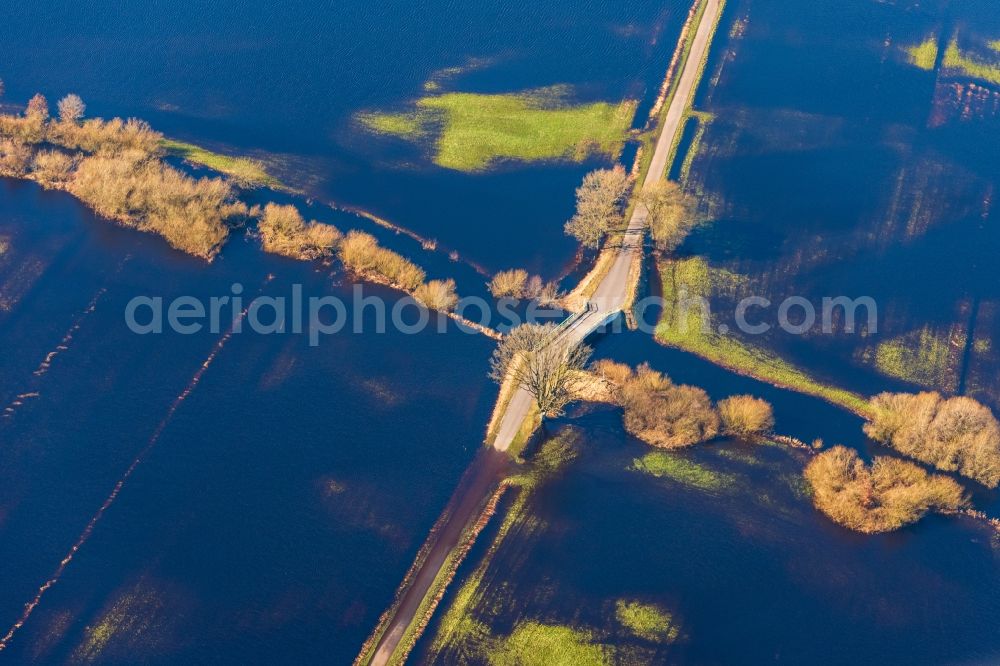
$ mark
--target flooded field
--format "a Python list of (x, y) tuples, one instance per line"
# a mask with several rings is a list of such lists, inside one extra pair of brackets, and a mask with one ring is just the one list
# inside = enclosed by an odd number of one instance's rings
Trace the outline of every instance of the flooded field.
[[(0, 650), (16, 663), (349, 663), (371, 634), (481, 444), (499, 391), (487, 378), (494, 340), (447, 325), (447, 333), (372, 332), (372, 314), (351, 312), (344, 331), (313, 344), (302, 334), (213, 333), (137, 335), (126, 326), (125, 307), (133, 297), (289, 296), (294, 288), (357, 305), (356, 280), (334, 262), (295, 261), (261, 253), (259, 240), (240, 227), (211, 264), (170, 249), (163, 240), (96, 217), (70, 195), (3, 177), (0, 181), (0, 597)], [(864, 399), (880, 391), (928, 389), (971, 396), (1000, 409), (1000, 238), (994, 209), (1000, 129), (1000, 15), (991, 3), (728, 0), (670, 175), (696, 196), (701, 223), (674, 254), (649, 265), (643, 289), (668, 300), (656, 332), (622, 331), (592, 337), (596, 357), (651, 367), (719, 399), (749, 393), (773, 403), (776, 434), (856, 448), (865, 460), (888, 452), (862, 433)], [(34, 93), (83, 95), (90, 116), (139, 116), (172, 138), (254, 158), (294, 191), (243, 191), (245, 203), (292, 202), (320, 221), (371, 232), (439, 279), (453, 277), (463, 296), (487, 296), (486, 282), (496, 270), (520, 266), (547, 279), (583, 273), (575, 241), (563, 233), (581, 177), (591, 169), (632, 160), (630, 129), (644, 125), (673, 52), (690, 3), (402, 3), (383, 4), (190, 6), (125, 7), (104, 2), (11, 8), (0, 33), (13, 55), (2, 67), (6, 103), (22, 104)], [(836, 525), (815, 509), (802, 473), (809, 450), (723, 439), (680, 452), (659, 451), (626, 434), (616, 406), (577, 403), (531, 447), (411, 656), (410, 663), (991, 663), (1000, 660), (1000, 540), (981, 520), (936, 514), (890, 535), (863, 536)], [(736, 303), (745, 297), (873, 298), (878, 331), (744, 334), (731, 325)], [(671, 303), (682, 291), (708, 300), (711, 311), (683, 318)], [(976, 509), (1000, 517), (1000, 493), (968, 483)], [(365, 283), (363, 292), (396, 304), (403, 293)], [(678, 333), (670, 324), (682, 320), (708, 326)], [(397, 234), (372, 215), (410, 231)]]
[[(877, 330), (868, 335), (789, 334), (776, 328), (764, 335), (731, 335), (741, 343), (770, 351), (828, 383), (870, 394), (902, 385), (966, 393), (996, 407), (1000, 399), (997, 308), (1000, 280), (990, 260), (1000, 247), (994, 204), (998, 170), (996, 144), (998, 122), (993, 71), (1000, 58), (989, 46), (1000, 32), (1000, 20), (982, 3), (819, 3), (795, 9), (767, 1), (736, 4), (730, 8), (731, 34), (728, 44), (716, 52), (716, 78), (703, 89), (698, 105), (708, 119), (691, 159), (685, 185), (699, 195), (710, 223), (698, 229), (681, 251), (684, 273), (675, 284), (710, 297), (719, 322), (730, 322), (739, 298), (763, 295), (776, 305), (789, 296), (803, 297), (818, 307), (823, 297), (871, 297), (878, 305)], [(940, 48), (942, 67), (934, 69)]]

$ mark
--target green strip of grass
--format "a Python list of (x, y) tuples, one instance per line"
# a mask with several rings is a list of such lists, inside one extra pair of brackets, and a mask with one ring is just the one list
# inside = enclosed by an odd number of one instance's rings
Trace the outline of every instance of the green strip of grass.
[(686, 350), (737, 372), (763, 380), (772, 384), (822, 398), (864, 416), (869, 410), (867, 401), (861, 396), (846, 390), (820, 383), (799, 369), (768, 351), (750, 346), (735, 337), (718, 333), (702, 308), (694, 305), (685, 308), (680, 306), (682, 293), (688, 300), (699, 297), (709, 299), (717, 289), (733, 288), (733, 281), (737, 276), (724, 272), (712, 272), (703, 258), (696, 257), (679, 261), (663, 262), (660, 266), (665, 304), (656, 332), (656, 339), (665, 344)]
[(488, 661), (493, 666), (600, 666), (611, 663), (611, 655), (605, 646), (593, 642), (594, 638), (591, 632), (566, 626), (547, 624), (530, 620), (521, 620), (515, 627), (512, 633), (498, 641), (497, 646), (488, 653)]
[(565, 103), (570, 89), (564, 86), (553, 87), (506, 94), (450, 93), (423, 97), (417, 101), (414, 110), (403, 113), (362, 113), (357, 116), (359, 122), (373, 132), (394, 136), (413, 142), (433, 142), (434, 163), (445, 168), (467, 172), (483, 171), (504, 160), (527, 162), (550, 160), (582, 161), (599, 154), (613, 161), (620, 154), (636, 108), (636, 101), (629, 100), (616, 104), (601, 102), (576, 105)]
[(955, 38), (949, 44), (944, 54), (943, 65), (946, 69), (955, 70), (967, 76), (995, 84), (1000, 84), (1000, 64), (984, 62), (964, 54), (960, 49)]
[(192, 163), (201, 165), (228, 176), (242, 186), (250, 187), (263, 186), (278, 188), (283, 188), (282, 183), (272, 176), (268, 174), (264, 166), (260, 161), (244, 157), (224, 155), (210, 151), (194, 144), (164, 138), (161, 145), (167, 153), (181, 158)]

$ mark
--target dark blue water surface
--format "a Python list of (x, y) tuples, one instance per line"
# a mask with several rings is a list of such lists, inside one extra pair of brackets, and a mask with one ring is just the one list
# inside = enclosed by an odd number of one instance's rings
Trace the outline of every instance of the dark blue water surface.
[[(778, 331), (746, 340), (767, 347), (824, 379), (867, 393), (896, 389), (903, 378), (911, 381), (908, 387), (967, 393), (995, 407), (1000, 406), (1000, 276), (994, 264), (1000, 245), (995, 203), (1000, 167), (1000, 120), (994, 102), (982, 107), (952, 98), (955, 90), (997, 98), (997, 85), (950, 70), (924, 71), (911, 63), (906, 49), (929, 38), (939, 39), (943, 51), (955, 35), (964, 53), (988, 61), (983, 45), (1000, 33), (1000, 12), (994, 2), (817, 2), (790, 11), (786, 3), (764, 0), (730, 5), (733, 18), (746, 18), (745, 25), (712, 62), (718, 79), (703, 86), (698, 104), (714, 114), (692, 168), (687, 187), (700, 194), (711, 221), (691, 236), (682, 253), (705, 257), (710, 265), (748, 278), (735, 296), (764, 295), (776, 305), (788, 296), (802, 296), (818, 306), (825, 296), (873, 297), (878, 306), (878, 330), (870, 335), (794, 335)], [(877, 346), (906, 336), (912, 346), (922, 330), (930, 330), (940, 344), (938, 362), (904, 370), (903, 377), (880, 374), (875, 362)], [(719, 295), (713, 309), (731, 315), (735, 306), (734, 293)]]
[[(226, 296), (237, 281), (247, 295), (289, 296), (293, 287), (354, 302), (351, 280), (336, 268), (268, 257), (238, 231), (211, 266), (171, 250), (160, 239), (100, 221), (67, 195), (0, 179), (0, 236), (10, 242), (0, 267), (0, 411), (0, 501), (0, 634), (13, 624), (82, 536), (82, 545), (0, 658), (13, 663), (104, 662), (348, 663), (371, 631), (480, 443), (497, 391), (485, 378), (493, 341), (449, 327), (447, 334), (334, 334), (313, 348), (304, 335), (135, 335), (124, 326), (124, 306), (133, 296)], [(55, 2), (7, 7), (0, 28), (8, 100), (20, 104), (38, 89), (53, 98), (77, 91), (95, 115), (135, 115), (174, 137), (258, 155), (317, 201), (295, 200), (309, 215), (348, 228), (367, 224), (322, 205), (331, 200), (367, 208), (459, 252), (468, 264), (381, 229), (379, 239), (421, 262), (431, 277), (456, 276), (462, 294), (483, 294), (486, 271), (520, 265), (552, 277), (564, 271), (577, 249), (562, 233), (580, 176), (595, 165), (510, 165), (472, 176), (432, 167), (417, 150), (401, 167), (397, 151), (360, 133), (351, 120), (359, 110), (404, 107), (436, 71), (486, 57), (490, 65), (448, 82), (452, 89), (491, 92), (570, 83), (579, 101), (641, 99), (640, 117), (654, 97), (688, 8), (684, 2), (408, 3)], [(976, 330), (994, 343), (981, 351), (968, 385), (985, 400), (995, 395), (998, 341), (995, 213), (981, 202), (996, 178), (996, 119), (928, 126), (939, 81), (905, 63), (896, 46), (944, 29), (1000, 37), (994, 4), (729, 1), (698, 103), (715, 114), (692, 166), (688, 187), (703, 194), (713, 218), (681, 250), (750, 277), (769, 294), (870, 291), (887, 302), (891, 334), (969, 314), (960, 303), (979, 303)], [(708, 494), (628, 469), (649, 449), (624, 435), (617, 410), (602, 408), (570, 414), (583, 432), (580, 458), (535, 497), (530, 508), (547, 529), (514, 536), (499, 549), (489, 579), (494, 634), (503, 635), (522, 617), (609, 631), (608, 603), (637, 597), (672, 610), (684, 629), (683, 640), (649, 657), (679, 663), (996, 662), (1000, 616), (996, 541), (968, 521), (935, 517), (893, 536), (860, 537), (830, 524), (796, 489), (804, 458), (771, 446), (754, 452), (730, 442), (689, 454), (739, 479), (725, 490)], [(774, 402), (779, 432), (882, 452), (861, 434), (861, 420), (833, 406), (741, 377), (633, 332), (595, 339), (598, 355), (653, 366), (718, 398), (752, 392)], [(862, 393), (903, 386), (856, 362), (857, 340), (777, 339), (765, 341), (811, 371)], [(901, 242), (906, 216), (885, 219), (901, 169), (905, 206), (926, 189), (933, 224)], [(999, 512), (997, 494), (976, 490), (978, 506)], [(397, 303), (399, 293), (366, 285), (366, 293)], [(489, 543), (481, 543), (462, 574), (475, 565)]]
[[(796, 485), (804, 458), (785, 449), (721, 442), (679, 455), (726, 477), (720, 488), (704, 490), (634, 470), (635, 461), (650, 451), (647, 445), (622, 435), (618, 410), (600, 410), (574, 421), (582, 433), (574, 445), (580, 456), (531, 496), (527, 517), (515, 525), (488, 562), (470, 608), (470, 619), (485, 623), (500, 641), (522, 621), (574, 627), (621, 658), (639, 663), (739, 664), (783, 663), (798, 664), (890, 663), (895, 664), (996, 663), (1000, 656), (995, 624), (1000, 610), (1000, 579), (997, 575), (997, 551), (989, 532), (968, 522), (936, 516), (900, 533), (873, 537), (849, 533), (820, 515)], [(618, 600), (650, 603), (671, 614), (679, 635), (673, 643), (650, 642), (629, 635), (614, 618)], [(418, 649), (442, 663), (453, 663), (470, 653), (477, 664), (484, 654), (474, 632), (461, 634), (440, 652), (430, 649), (436, 623)], [(479, 552), (467, 571), (483, 561)]]
[(578, 165), (515, 167), (515, 173), (469, 176), (441, 170), (422, 160), (405, 169), (388, 166), (386, 151), (353, 124), (354, 114), (365, 109), (394, 109), (425, 94), (423, 84), (439, 69), (466, 65), (472, 59), (488, 59), (490, 65), (448, 82), (448, 88), (473, 92), (507, 92), (558, 84), (572, 84), (578, 101), (639, 99), (651, 104), (665, 71), (689, 5), (679, 1), (505, 3), (501, 2), (349, 2), (326, 3), (188, 2), (59, 2), (11, 7), (0, 29), (0, 37), (9, 53), (0, 75), (7, 83), (8, 99), (22, 102), (37, 90), (55, 99), (73, 90), (83, 96), (93, 115), (132, 115), (144, 118), (169, 135), (239, 150), (263, 150), (283, 178), (318, 197), (361, 206), (456, 248), (495, 271), (519, 264), (552, 276), (571, 258), (576, 247), (562, 234), (562, 223), (572, 214), (572, 190), (589, 167)]
[[(4, 295), (18, 298), (0, 320), (5, 352), (2, 358), (3, 404), (24, 403), (0, 423), (0, 556), (4, 560), (0, 614), (8, 627), (62, 559), (138, 455), (142, 461), (61, 578), (10, 646), (15, 658), (58, 661), (85, 656), (113, 661), (182, 659), (187, 654), (239, 662), (290, 659), (349, 661), (383, 610), (478, 444), (496, 393), (485, 378), (490, 342), (466, 333), (404, 335), (398, 333), (326, 336), (315, 348), (301, 335), (234, 334), (213, 357), (219, 334), (137, 336), (127, 329), (122, 312), (136, 294), (213, 296), (229, 294), (234, 281), (245, 285), (245, 293), (289, 297), (294, 282), (308, 295), (335, 295), (352, 303), (351, 287), (327, 269), (265, 256), (249, 243), (234, 241), (225, 257), (210, 266), (167, 249), (160, 239), (117, 228), (93, 217), (66, 195), (41, 192), (35, 185), (5, 182), (0, 200), (0, 233), (12, 240), (3, 260)], [(373, 287), (367, 293), (396, 302), (397, 293)], [(57, 351), (47, 372), (33, 374), (50, 351)]]

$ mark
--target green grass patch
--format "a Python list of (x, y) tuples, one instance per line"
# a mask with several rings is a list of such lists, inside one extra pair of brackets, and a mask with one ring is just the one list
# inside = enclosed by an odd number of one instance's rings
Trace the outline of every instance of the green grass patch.
[(822, 398), (860, 414), (867, 414), (868, 408), (867, 401), (861, 396), (840, 388), (822, 384), (771, 352), (751, 346), (730, 335), (718, 333), (705, 309), (690, 301), (700, 297), (710, 301), (713, 294), (724, 293), (735, 294), (741, 285), (742, 277), (723, 270), (711, 269), (702, 257), (694, 257), (686, 259), (661, 263), (660, 269), (663, 285), (664, 308), (656, 330), (656, 339), (665, 344), (683, 349), (738, 372), (779, 386)]
[(552, 625), (530, 620), (519, 622), (510, 635), (500, 640), (495, 648), (488, 653), (489, 663), (494, 666), (599, 666), (611, 662), (611, 655), (606, 647), (593, 642), (593, 635), (587, 631), (560, 625)]
[(176, 156), (195, 164), (201, 165), (228, 176), (242, 186), (256, 186), (283, 187), (282, 183), (272, 176), (268, 174), (262, 162), (250, 158), (225, 155), (210, 151), (194, 144), (168, 139), (163, 139), (160, 144), (168, 154)]
[(697, 125), (696, 129), (681, 165), (678, 179), (680, 183), (685, 183), (690, 173), (691, 167), (696, 156), (700, 152), (705, 133), (709, 124), (715, 117), (714, 113), (695, 111), (691, 111), (689, 115)]
[(638, 637), (649, 641), (671, 643), (677, 640), (679, 633), (679, 628), (674, 622), (672, 614), (655, 605), (621, 599), (616, 602), (616, 617), (619, 622), (632, 633)]
[(415, 112), (410, 113), (388, 114), (363, 114), (358, 116), (359, 120), (368, 128), (380, 134), (388, 134), (408, 139), (418, 139), (426, 135), (428, 129), (425, 124), (425, 119), (419, 114)]
[(1000, 64), (987, 62), (965, 54), (959, 47), (956, 39), (952, 39), (945, 51), (943, 65), (946, 69), (955, 70), (966, 76), (979, 79), (994, 84), (1000, 84)]
[(649, 452), (641, 458), (634, 459), (631, 469), (660, 478), (667, 478), (684, 485), (707, 491), (718, 491), (727, 487), (735, 480), (732, 476), (713, 470), (706, 466), (692, 461), (682, 455), (661, 451)]
[(928, 38), (919, 44), (908, 47), (905, 49), (912, 64), (920, 69), (929, 71), (934, 69), (938, 54), (938, 47), (937, 38), (932, 36)]
[(954, 391), (957, 387), (956, 365), (965, 346), (964, 336), (953, 341), (953, 329), (938, 330), (927, 325), (922, 328), (878, 344), (873, 350), (866, 354), (864, 360), (874, 363), (875, 367), (883, 374), (928, 387), (937, 387), (947, 391)]
[(467, 172), (483, 171), (502, 161), (531, 162), (549, 160), (582, 161), (593, 156), (604, 156), (613, 161), (620, 154), (636, 108), (636, 102), (631, 99), (618, 104), (602, 102), (575, 105), (567, 102), (569, 90), (565, 85), (507, 94), (449, 93), (423, 97), (416, 102), (413, 110), (402, 113), (363, 112), (355, 116), (362, 125), (375, 133), (389, 135), (413, 142), (432, 141), (434, 163), (441, 167)]

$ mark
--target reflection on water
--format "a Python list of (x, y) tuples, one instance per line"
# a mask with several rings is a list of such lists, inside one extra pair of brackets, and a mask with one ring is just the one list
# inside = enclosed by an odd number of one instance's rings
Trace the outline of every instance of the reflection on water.
[[(0, 180), (0, 347), (0, 425), (0, 631), (14, 624), (110, 494), (114, 502), (7, 649), (14, 660), (347, 662), (368, 635), (480, 442), (496, 392), (484, 379), (491, 341), (462, 334), (330, 336), (315, 349), (296, 336), (133, 336), (120, 317), (126, 302), (138, 293), (211, 297), (239, 282), (278, 296), (298, 282), (313, 292), (351, 298), (344, 276), (260, 254), (252, 244), (235, 238), (213, 266), (167, 250), (161, 241), (96, 220), (66, 195)], [(995, 268), (996, 119), (984, 112), (991, 95), (913, 64), (908, 47), (957, 30), (967, 51), (1000, 36), (1000, 17), (988, 0), (963, 3), (732, 1), (723, 21), (735, 26), (710, 61), (697, 130), (684, 138), (695, 155), (682, 171), (714, 219), (683, 247), (769, 296), (870, 293), (886, 304), (881, 334), (871, 339), (765, 338), (765, 344), (817, 375), (866, 393), (912, 383), (961, 389), (998, 404), (1000, 293)], [(561, 231), (585, 165), (504, 166), (488, 173), (456, 174), (421, 163), (419, 148), (373, 144), (351, 120), (359, 109), (401, 107), (425, 94), (428, 80), (441, 89), (498, 93), (570, 84), (581, 103), (639, 98), (643, 118), (669, 58), (687, 3), (386, 3), (341, 2), (322, 7), (258, 3), (231, 5), (64, 3), (9, 8), (0, 35), (13, 54), (2, 73), (11, 99), (79, 92), (95, 115), (141, 115), (172, 136), (265, 151), (285, 166), (278, 175), (320, 199), (362, 206), (450, 247), (490, 271), (519, 265), (547, 277), (559, 274), (576, 250)], [(523, 647), (543, 644), (638, 661), (793, 663), (996, 661), (997, 545), (965, 521), (933, 517), (895, 535), (860, 538), (814, 512), (801, 484), (801, 453), (725, 442), (666, 459), (622, 434), (618, 412), (599, 407), (577, 419), (580, 457), (533, 494), (519, 529), (511, 530), (486, 570), (470, 618), (489, 644), (449, 643), (445, 654), (522, 654)], [(599, 354), (634, 364), (648, 360), (679, 382), (703, 386), (714, 399), (749, 392), (773, 401), (780, 431), (808, 441), (818, 437), (868, 450), (857, 417), (814, 399), (780, 391), (630, 333), (600, 340)], [(462, 294), (483, 293), (482, 274), (429, 252), (420, 262), (436, 277), (457, 272)], [(449, 605), (497, 533), (487, 529), (444, 603)], [(428, 655), (439, 625), (432, 626), (416, 654)], [(976, 499), (997, 514), (996, 493)]]
[[(288, 658), (349, 660), (387, 604), (421, 542), (479, 444), (495, 394), (485, 377), (491, 341), (465, 334), (330, 336), (315, 348), (302, 336), (132, 335), (122, 317), (126, 301), (140, 293), (210, 297), (239, 282), (277, 296), (299, 282), (308, 291), (351, 299), (350, 285), (309, 265), (266, 257), (250, 244), (234, 241), (223, 258), (210, 266), (169, 250), (160, 240), (97, 221), (65, 195), (44, 193), (32, 184), (7, 184), (0, 205), (0, 233), (13, 238), (0, 288), (30, 259), (41, 267), (38, 278), (0, 322), (4, 346), (19, 352), (1, 356), (4, 405), (32, 393), (0, 426), (0, 557), (3, 561), (0, 607), (5, 633), (47, 580), (56, 579), (6, 650), (17, 659), (181, 659), (186, 654), (220, 654), (233, 661)], [(80, 549), (57, 570), (75, 541)]]
[[(503, 661), (520, 634), (537, 624), (547, 629), (537, 642), (538, 649), (556, 640), (565, 649), (599, 648), (604, 655), (647, 663), (761, 663), (773, 661), (824, 664), (882, 661), (890, 663), (994, 662), (1000, 655), (994, 630), (1000, 614), (997, 546), (988, 530), (964, 520), (932, 517), (901, 533), (875, 537), (856, 535), (836, 526), (814, 510), (800, 474), (807, 454), (777, 446), (720, 442), (671, 455), (684, 463), (667, 470), (639, 464), (651, 448), (623, 434), (617, 410), (600, 410), (576, 421), (578, 457), (560, 474), (533, 490), (526, 510), (505, 535), (494, 553), (471, 558), (442, 608), (468, 604), (464, 622), (456, 623), (445, 613), (431, 626), (416, 653), (439, 664), (466, 658)], [(618, 607), (623, 599), (637, 600), (667, 613), (673, 631), (641, 637), (623, 630)]]
[[(749, 341), (772, 349), (819, 377), (869, 394), (899, 387), (963, 391), (995, 407), (1000, 406), (1000, 356), (996, 352), (1000, 331), (1000, 281), (992, 267), (1000, 242), (993, 204), (997, 182), (997, 117), (977, 112), (975, 104), (942, 117), (939, 87), (968, 84), (968, 71), (913, 62), (912, 46), (935, 34), (947, 42), (956, 30), (963, 44), (983, 44), (1000, 36), (1000, 13), (984, 3), (891, 4), (868, 2), (819, 2), (792, 12), (781, 2), (742, 3), (750, 19), (715, 65), (722, 74), (701, 101), (713, 116), (694, 161), (687, 186), (700, 193), (713, 222), (692, 236), (683, 252), (706, 256), (713, 267), (741, 276), (744, 286), (735, 293), (715, 293), (713, 310), (731, 312), (742, 295), (763, 295), (778, 303), (791, 294), (812, 300), (844, 294), (874, 297), (879, 306), (879, 332), (870, 336), (793, 336), (775, 332)], [(997, 87), (984, 78), (975, 85)]]
[(421, 149), (379, 144), (353, 120), (360, 110), (399, 108), (426, 94), (425, 82), (462, 92), (501, 93), (559, 85), (571, 86), (577, 103), (641, 99), (640, 118), (656, 94), (690, 3), (683, 1), (574, 2), (508, 3), (498, 1), (414, 3), (397, 0), (375, 3), (358, 0), (323, 4), (211, 3), (194, 12), (181, 1), (126, 7), (101, 0), (89, 3), (56, 2), (32, 9), (11, 8), (0, 28), (0, 39), (17, 58), (9, 58), (2, 73), (9, 100), (25, 101), (38, 89), (54, 98), (72, 91), (83, 96), (92, 115), (142, 117), (169, 136), (242, 150), (260, 150), (282, 180), (319, 198), (360, 206), (428, 237), (438, 239), (494, 271), (518, 264), (547, 277), (557, 275), (576, 248), (562, 233), (562, 223), (572, 215), (572, 191), (591, 164), (502, 169), (499, 175), (458, 176), (420, 161)]

